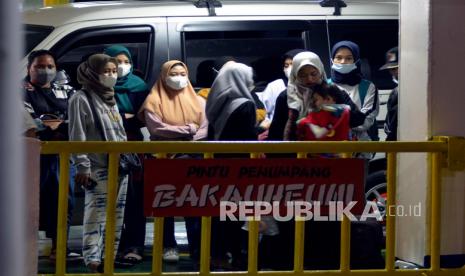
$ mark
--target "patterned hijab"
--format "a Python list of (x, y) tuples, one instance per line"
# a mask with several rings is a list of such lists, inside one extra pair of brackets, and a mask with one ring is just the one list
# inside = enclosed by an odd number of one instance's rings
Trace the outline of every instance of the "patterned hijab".
[(107, 104), (111, 106), (115, 106), (116, 102), (114, 95), (114, 89), (105, 86), (101, 83), (99, 79), (99, 75), (103, 72), (105, 67), (107, 63), (111, 62), (118, 66), (116, 59), (104, 54), (94, 54), (89, 57), (86, 61), (80, 64), (77, 70), (77, 78), (78, 82), (82, 85), (82, 89), (88, 91), (97, 95)]
[(139, 117), (142, 121), (144, 118), (144, 111), (148, 111), (159, 116), (163, 122), (172, 125), (186, 125), (190, 123), (195, 123), (200, 127), (204, 113), (196, 94), (190, 82), (188, 84), (184, 89), (177, 91), (172, 89), (166, 84), (166, 80), (169, 75), (169, 71), (175, 66), (181, 65), (185, 69), (188, 76), (187, 66), (179, 60), (172, 60), (163, 64), (162, 67), (160, 77), (152, 88), (150, 93), (146, 99), (139, 112)]

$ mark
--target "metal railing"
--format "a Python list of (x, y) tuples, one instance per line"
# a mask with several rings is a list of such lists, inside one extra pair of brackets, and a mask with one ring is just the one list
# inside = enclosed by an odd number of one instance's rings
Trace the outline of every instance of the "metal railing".
[[(168, 275), (172, 276), (187, 275), (311, 275), (465, 275), (465, 267), (457, 269), (440, 269), (441, 193), (441, 182), (440, 169), (446, 166), (455, 170), (465, 170), (465, 139), (457, 137), (435, 137), (432, 141), (410, 142), (43, 142), (42, 154), (60, 154), (60, 180), (56, 269), (54, 274), (40, 274), (44, 275), (75, 276), (102, 274), (84, 274), (66, 273), (66, 241), (69, 168), (70, 155), (74, 153), (109, 153), (107, 208), (106, 209), (107, 223), (105, 237), (105, 250), (104, 275)], [(429, 153), (432, 171), (430, 181), (431, 195), (428, 199), (431, 210), (430, 215), (430, 246), (431, 264), (429, 268), (413, 270), (395, 269), (395, 214), (386, 216), (386, 242), (385, 269), (350, 270), (350, 221), (344, 217), (341, 228), (340, 270), (304, 271), (304, 221), (295, 221), (294, 271), (259, 271), (257, 259), (258, 251), (258, 220), (249, 223), (248, 260), (248, 271), (230, 272), (210, 272), (211, 217), (202, 217), (200, 267), (198, 272), (162, 272), (163, 230), (163, 218), (154, 218), (154, 235), (152, 271), (145, 273), (114, 273), (115, 210), (116, 204), (119, 154), (128, 152), (141, 153), (153, 153), (162, 159), (169, 153), (203, 153), (205, 158), (213, 158), (214, 153), (250, 153), (250, 158), (258, 158), (260, 153), (297, 153), (297, 158), (305, 158), (310, 153), (387, 152), (387, 203), (386, 208), (395, 207), (395, 201), (396, 187), (397, 153)]]

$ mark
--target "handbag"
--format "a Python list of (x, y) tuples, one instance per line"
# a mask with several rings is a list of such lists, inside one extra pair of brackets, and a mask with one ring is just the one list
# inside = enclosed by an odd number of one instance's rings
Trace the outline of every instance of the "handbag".
[[(140, 159), (138, 155), (134, 153), (121, 153), (119, 161), (119, 175), (126, 175), (133, 171), (142, 170), (142, 164)], [(98, 115), (92, 100), (91, 96), (87, 90), (82, 90), (85, 94), (87, 98), (94, 118), (97, 118), (95, 121), (96, 128), (97, 128), (101, 137), (102, 141), (107, 141), (104, 134), (103, 127), (100, 120), (98, 119)]]

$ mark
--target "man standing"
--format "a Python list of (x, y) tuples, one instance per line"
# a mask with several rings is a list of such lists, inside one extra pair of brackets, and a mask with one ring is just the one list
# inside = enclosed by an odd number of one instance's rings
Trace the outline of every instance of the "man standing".
[(393, 82), (397, 85), (391, 92), (387, 104), (387, 112), (384, 126), (384, 130), (387, 136), (385, 141), (393, 141), (397, 140), (398, 114), (398, 89), (399, 91), (398, 82), (398, 47), (395, 47), (387, 51), (386, 56), (386, 64), (382, 66), (379, 70), (388, 70), (392, 77)]

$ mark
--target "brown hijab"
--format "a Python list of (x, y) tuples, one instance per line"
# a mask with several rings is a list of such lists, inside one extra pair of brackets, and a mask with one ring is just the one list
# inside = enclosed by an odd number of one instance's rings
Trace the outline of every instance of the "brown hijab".
[(77, 70), (77, 78), (78, 82), (82, 85), (82, 89), (89, 91), (97, 95), (107, 104), (111, 106), (115, 106), (116, 102), (114, 95), (114, 89), (102, 85), (99, 79), (99, 74), (104, 71), (105, 66), (109, 62), (111, 62), (118, 66), (118, 63), (116, 59), (104, 54), (94, 54), (89, 57), (86, 61), (80, 64)]
[(204, 111), (199, 103), (197, 96), (190, 82), (188, 84), (184, 89), (177, 91), (172, 89), (166, 84), (166, 80), (169, 75), (169, 71), (176, 65), (182, 65), (188, 74), (188, 70), (186, 65), (180, 61), (176, 60), (172, 60), (163, 64), (159, 78), (152, 88), (150, 93), (146, 99), (139, 112), (139, 118), (143, 119), (145, 110), (155, 114), (160, 117), (163, 122), (172, 125), (185, 125), (190, 123), (194, 123), (200, 126), (203, 118), (204, 118)]

